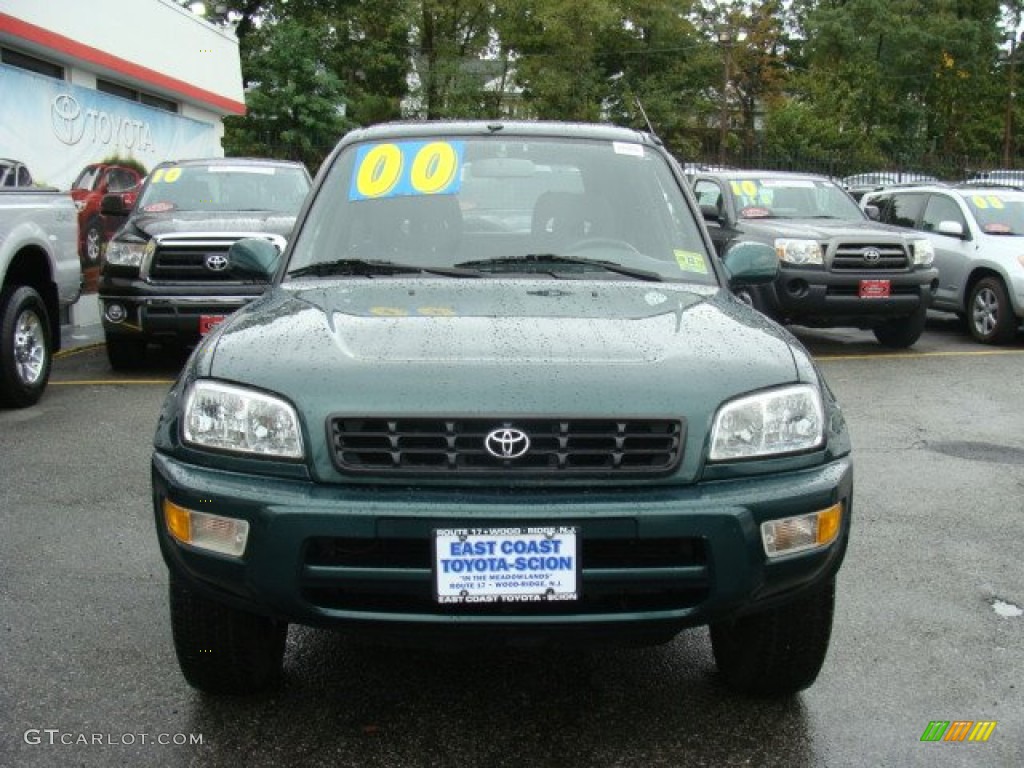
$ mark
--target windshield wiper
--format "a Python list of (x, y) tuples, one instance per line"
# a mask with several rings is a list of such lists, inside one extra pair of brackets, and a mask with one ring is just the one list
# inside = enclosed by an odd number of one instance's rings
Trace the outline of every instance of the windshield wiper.
[(478, 272), (466, 269), (404, 264), (384, 260), (350, 259), (341, 259), (332, 261), (316, 263), (287, 272), (288, 277), (298, 277), (311, 275), (321, 277), (341, 275), (358, 276), (375, 276), (405, 274), (426, 273), (459, 278), (483, 276)]
[[(539, 253), (464, 262), (455, 264), (455, 268), (482, 269), (486, 268), (495, 271), (520, 271), (525, 267), (549, 267), (561, 265), (581, 265), (600, 268), (607, 271), (642, 280), (658, 282), (664, 281), (660, 274), (652, 271), (623, 266), (615, 262), (547, 253)], [(542, 269), (532, 271), (550, 271)]]

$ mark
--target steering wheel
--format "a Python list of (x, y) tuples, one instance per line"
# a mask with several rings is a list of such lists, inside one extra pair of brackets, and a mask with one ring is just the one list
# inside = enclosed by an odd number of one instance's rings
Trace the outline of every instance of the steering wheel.
[(627, 241), (615, 238), (607, 237), (593, 237), (580, 240), (571, 245), (568, 249), (569, 253), (596, 248), (613, 248), (619, 250), (624, 250), (633, 253), (641, 253), (637, 248)]

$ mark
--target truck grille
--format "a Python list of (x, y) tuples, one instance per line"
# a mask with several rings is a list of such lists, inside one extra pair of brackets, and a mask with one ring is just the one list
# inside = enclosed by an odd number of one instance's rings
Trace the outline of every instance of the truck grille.
[(833, 254), (832, 263), (832, 271), (860, 271), (881, 272), (904, 271), (908, 269), (910, 262), (908, 254), (904, 246), (897, 243), (887, 244), (865, 243), (840, 243)]
[[(329, 431), (335, 464), (341, 471), (361, 473), (436, 473), (441, 474), (480, 473), (516, 475), (529, 474), (641, 474), (666, 473), (675, 468), (681, 457), (684, 425), (677, 420), (512, 419), (368, 418), (341, 416), (330, 419)], [(510, 459), (495, 455), (487, 449), (488, 435), (505, 428), (526, 434), (530, 446), (522, 456)], [(492, 449), (501, 447), (492, 441)]]
[(232, 244), (245, 237), (261, 237), (274, 241), (282, 251), (286, 241), (279, 236), (256, 233), (206, 234), (198, 233), (155, 237), (156, 248), (148, 267), (148, 277), (155, 282), (199, 282), (215, 283), (238, 282), (227, 268), (227, 252)]

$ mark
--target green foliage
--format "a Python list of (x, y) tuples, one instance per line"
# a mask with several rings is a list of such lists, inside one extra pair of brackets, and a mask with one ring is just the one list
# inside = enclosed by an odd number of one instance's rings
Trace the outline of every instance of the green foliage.
[[(648, 120), (672, 150), (685, 160), (754, 152), (817, 158), (860, 169), (917, 158), (977, 158), (982, 164), (999, 164), (1004, 143), (1024, 121), (1021, 103), (1010, 99), (1021, 50), (1011, 59), (1006, 41), (1010, 28), (1020, 29), (1023, 0), (660, 0), (235, 0), (226, 4), (240, 41), (248, 115), (226, 119), (225, 149), (233, 154), (271, 154), (303, 159), (312, 169), (347, 128), (398, 118), (522, 117), (613, 122), (644, 129)], [(1024, 165), (1016, 145), (1014, 163)]]
[(111, 165), (117, 165), (134, 169), (143, 177), (147, 175), (148, 171), (145, 165), (140, 161), (133, 157), (116, 154), (112, 154), (105, 157), (99, 162)]
[(229, 155), (272, 156), (302, 161), (313, 171), (352, 123), (344, 117), (345, 99), (341, 80), (325, 64), (319, 52), (333, 45), (333, 30), (308, 25), (289, 19), (262, 26), (247, 36), (246, 76), (249, 82), (246, 92), (246, 116), (225, 118), (224, 148)]

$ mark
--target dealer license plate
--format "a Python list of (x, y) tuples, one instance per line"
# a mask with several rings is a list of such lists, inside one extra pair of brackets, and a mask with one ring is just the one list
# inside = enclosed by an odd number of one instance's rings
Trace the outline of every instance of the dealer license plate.
[(890, 296), (891, 286), (890, 280), (886, 279), (866, 279), (860, 281), (859, 290), (859, 298), (886, 298)]
[(434, 531), (434, 561), (436, 597), (439, 603), (467, 603), (570, 601), (577, 600), (579, 575), (578, 528), (574, 526), (496, 528), (438, 529)]
[(226, 315), (201, 315), (199, 319), (199, 334), (202, 336), (208, 333), (225, 319)]

